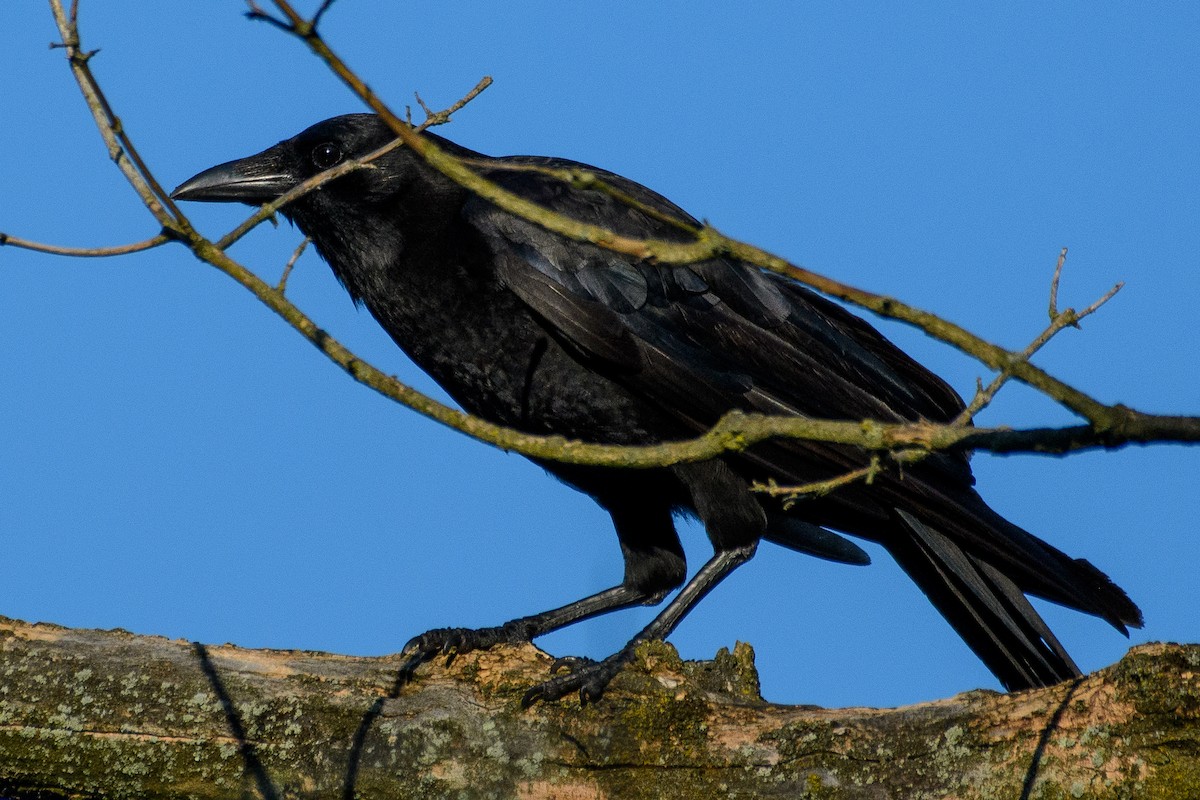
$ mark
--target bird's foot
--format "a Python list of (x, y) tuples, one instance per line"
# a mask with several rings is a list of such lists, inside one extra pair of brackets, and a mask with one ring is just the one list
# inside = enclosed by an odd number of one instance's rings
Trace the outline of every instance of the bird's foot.
[(441, 628), (428, 631), (413, 638), (404, 647), (401, 653), (407, 657), (404, 669), (408, 672), (439, 655), (446, 655), (446, 665), (450, 664), (455, 656), (475, 650), (485, 650), (499, 644), (521, 644), (530, 642), (533, 635), (519, 619), (504, 625), (477, 629), (465, 628)]
[(578, 691), (582, 706), (598, 701), (611, 681), (633, 657), (633, 646), (629, 646), (600, 661), (576, 657), (558, 658), (550, 670), (555, 673), (565, 668), (571, 670), (565, 674), (556, 676), (529, 689), (522, 698), (521, 707), (527, 708), (537, 701), (553, 702)]
[[(499, 644), (521, 644), (530, 642), (535, 634), (522, 618), (500, 626), (476, 629), (466, 628), (441, 628), (428, 631), (415, 637), (406, 644), (401, 652), (406, 658), (400, 672), (409, 680), (418, 666), (441, 655), (446, 657), (446, 665), (450, 664), (455, 656), (475, 650), (485, 650)], [(562, 657), (555, 660), (550, 670), (554, 677), (529, 689), (522, 698), (521, 707), (527, 708), (537, 701), (554, 702), (570, 694), (578, 692), (582, 705), (599, 701), (610, 682), (633, 657), (635, 643), (631, 642), (625, 648), (600, 661), (582, 657)]]

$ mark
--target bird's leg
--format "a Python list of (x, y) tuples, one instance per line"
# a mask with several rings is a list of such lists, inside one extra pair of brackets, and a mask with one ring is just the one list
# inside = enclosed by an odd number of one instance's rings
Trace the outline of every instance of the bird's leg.
[(625, 564), (624, 579), (620, 585), (552, 610), (516, 619), (499, 626), (478, 629), (456, 628), (433, 629), (412, 639), (402, 651), (407, 657), (401, 670), (409, 674), (419, 665), (441, 654), (449, 655), (488, 648), (501, 643), (522, 643), (579, 621), (632, 606), (657, 604), (686, 578), (686, 565), (682, 548), (674, 529), (669, 505), (653, 507), (622, 495), (621, 502), (612, 502), (607, 505), (620, 540)]
[(516, 644), (529, 642), (537, 637), (582, 620), (631, 606), (658, 603), (663, 593), (649, 594), (635, 587), (622, 584), (556, 609), (515, 619), (498, 626), (475, 629), (465, 628), (445, 628), (433, 629), (415, 637), (406, 644), (402, 652), (407, 656), (404, 669), (410, 672), (422, 663), (440, 654), (449, 656), (492, 647), (498, 644)]
[(626, 663), (630, 661), (638, 644), (644, 641), (661, 640), (671, 633), (691, 609), (731, 572), (753, 556), (757, 542), (717, 552), (650, 623), (618, 652), (600, 661), (577, 661), (570, 673), (555, 677), (530, 689), (522, 698), (522, 706), (527, 707), (538, 700), (553, 701), (577, 691), (583, 703), (593, 702), (599, 699), (609, 683)]

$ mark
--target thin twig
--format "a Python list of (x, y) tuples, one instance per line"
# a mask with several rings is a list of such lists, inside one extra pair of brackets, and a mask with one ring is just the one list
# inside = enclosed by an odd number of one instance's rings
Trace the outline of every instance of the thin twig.
[[(215, 243), (219, 248), (226, 249), (285, 206), (328, 182), (354, 171), (371, 166), (372, 162), (403, 144), (402, 140), (395, 139), (360, 158), (346, 161), (307, 179), (274, 200), (264, 204), (240, 224)], [(476, 97), (493, 82), (486, 75), (477, 85), (448, 109), (433, 113), (433, 119), (448, 121), (451, 113), (464, 107), (470, 99)], [(443, 123), (427, 120), (417, 130), (422, 130), (429, 125)]]
[(82, 52), (76, 20), (77, 4), (73, 3), (69, 17), (63, 7), (62, 0), (49, 0), (62, 40), (62, 45), (67, 51), (68, 63), (108, 149), (110, 156), (147, 207), (165, 230), (176, 230), (178, 211), (152, 176), (125, 133), (121, 122), (115, 114), (91, 72), (88, 62), (92, 54)]
[(336, 0), (323, 0), (320, 6), (312, 17), (311, 24), (314, 29), (319, 25), (321, 19), (333, 4)]
[(570, 239), (594, 244), (613, 251), (666, 264), (684, 265), (728, 256), (789, 277), (829, 295), (915, 326), (995, 369), (1008, 371), (1017, 379), (1044, 393), (1102, 430), (1117, 429), (1126, 424), (1127, 412), (1104, 404), (1020, 358), (1019, 354), (993, 344), (957, 325), (895, 299), (856, 288), (802, 268), (758, 248), (725, 236), (705, 224), (693, 241), (676, 242), (620, 236), (602, 226), (589, 224), (564, 216), (505, 189), (479, 175), (400, 119), (329, 47), (309, 23), (285, 0), (273, 0), (293, 31), (415, 152), (452, 180), (507, 211)]
[[(1122, 287), (1124, 283), (1119, 283), (1081, 312), (1068, 308), (1060, 312), (1057, 308), (1057, 294), (1066, 254), (1066, 247), (1061, 252), (1052, 278), (1050, 308), (1052, 312), (1050, 324), (1023, 350), (1015, 355), (1015, 363), (1027, 363), (1030, 358), (1056, 335), (1067, 327), (1079, 328), (1079, 322), (1096, 311), (1111, 299)], [(986, 388), (977, 389), (976, 395), (951, 424), (958, 425), (966, 424), (991, 403), (997, 393), (1008, 381), (1012, 376), (1012, 368), (1005, 368), (997, 375)]]
[[(506, 450), (516, 450), (533, 457), (595, 465), (646, 468), (700, 460), (745, 449), (770, 438), (793, 437), (858, 448), (877, 454), (907, 449), (1061, 453), (1097, 447), (1117, 447), (1128, 443), (1157, 441), (1200, 442), (1200, 418), (1149, 415), (1121, 406), (1100, 406), (1105, 422), (1064, 428), (1013, 430), (1005, 428), (982, 429), (925, 423), (844, 422), (730, 412), (693, 440), (642, 446), (597, 445), (551, 436), (533, 436), (473, 417), (427, 397), (368, 364), (337, 342), (276, 290), (196, 231), (182, 214), (172, 219), (155, 203), (153, 186), (128, 159), (114, 159), (169, 234), (187, 244), (194, 254), (234, 278), (356, 380), (390, 398), (470, 436)], [(680, 264), (716, 251), (789, 274), (807, 275), (806, 284), (869, 308), (873, 297), (886, 315), (904, 318), (895, 308), (909, 309), (915, 324), (944, 339), (946, 322), (883, 297), (850, 289), (836, 291), (842, 285), (792, 266), (741, 243), (721, 237), (706, 226), (699, 231), (697, 247), (677, 259)], [(77, 33), (62, 11), (62, 0), (50, 0), (69, 54), (69, 60), (101, 135), (120, 156), (122, 140), (114, 128), (120, 122), (102, 100), (84, 55), (79, 51)], [(363, 96), (390, 115), (389, 123), (407, 145), (423, 148), (430, 142), (396, 120), (369, 90), (331, 54), (312, 28), (282, 0), (276, 4), (289, 11), (290, 26)], [(1000, 363), (1014, 354), (984, 342), (980, 346), (968, 338), (960, 349), (980, 348), (975, 356), (986, 363)], [(438, 169), (471, 172), (433, 147), (422, 154)], [(653, 250), (657, 243), (626, 240), (608, 234), (610, 244)], [(1012, 371), (1028, 383), (1032, 373), (1017, 363)], [(663, 256), (673, 259), (680, 254), (664, 249)]]
[[(1082, 311), (1075, 314), (1075, 319), (1072, 325), (1078, 328), (1078, 322), (1096, 311), (1114, 297), (1125, 285), (1123, 281), (1116, 284), (1096, 301), (1091, 304)], [(1071, 313), (1069, 309), (1065, 313)]]
[(1068, 250), (1065, 247), (1061, 249), (1054, 272), (1051, 285), (1049, 301), (1049, 316), (1052, 322), (1058, 317), (1057, 299), (1058, 295), (1060, 281)]
[(774, 497), (781, 497), (785, 511), (801, 500), (825, 496), (842, 487), (861, 481), (870, 485), (882, 469), (881, 460), (878, 454), (872, 454), (870, 461), (866, 466), (823, 481), (816, 481), (798, 485), (779, 485), (772, 481), (766, 484), (754, 483), (751, 487), (752, 491)]
[(433, 111), (429, 108), (418, 94), (414, 91), (417, 101), (426, 115), (426, 119), (420, 125), (416, 126), (415, 131), (420, 132), (430, 127), (446, 124), (450, 121), (451, 116), (475, 99), (479, 94), (492, 85), (493, 79), (489, 76), (484, 76), (473, 89), (449, 107), (440, 111)]
[(426, 104), (417, 91), (414, 91), (414, 96), (418, 104), (424, 112), (427, 120), (431, 118), (435, 112)]
[(348, 160), (307, 179), (272, 201), (264, 204), (245, 220), (216, 242), (216, 246), (224, 251), (264, 221), (273, 217), (279, 210), (300, 197), (332, 180), (360, 169), (369, 168), (371, 162), (400, 145), (399, 140), (394, 140), (361, 158)]
[(286, 21), (278, 19), (267, 12), (260, 7), (255, 0), (247, 0), (248, 10), (245, 15), (248, 19), (265, 22), (287, 32), (293, 32), (293, 28)]
[(6, 245), (49, 254), (74, 257), (108, 257), (125, 255), (150, 249), (174, 240), (173, 236), (161, 234), (142, 241), (125, 245), (91, 248), (74, 248), (36, 242), (0, 233), (0, 246)]
[(279, 281), (276, 287), (276, 291), (281, 295), (285, 294), (287, 281), (296, 263), (308, 245), (312, 241), (311, 237), (306, 236), (296, 248), (284, 267)]

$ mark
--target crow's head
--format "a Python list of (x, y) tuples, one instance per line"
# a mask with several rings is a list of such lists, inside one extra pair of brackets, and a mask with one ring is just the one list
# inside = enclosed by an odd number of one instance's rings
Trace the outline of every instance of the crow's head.
[[(351, 114), (328, 119), (255, 155), (221, 164), (201, 172), (176, 188), (172, 194), (174, 199), (216, 202), (240, 202), (256, 206), (271, 201), (308, 179), (349, 160), (361, 158), (394, 140), (395, 136), (378, 117), (368, 114)], [(358, 170), (325, 184), (310, 195), (342, 195), (356, 203), (378, 199), (391, 193), (411, 170), (414, 159), (411, 154), (394, 150)]]
[[(455, 219), (468, 193), (427, 165), (407, 147), (396, 146), (379, 157), (296, 198), (279, 210), (307, 234), (356, 300), (361, 299), (416, 236), (436, 235)], [(214, 202), (238, 202), (254, 205), (270, 202), (314, 176), (352, 160), (360, 159), (396, 140), (392, 131), (374, 114), (351, 114), (328, 119), (255, 155), (211, 167), (184, 182), (171, 193), (174, 199)], [(442, 146), (470, 154), (439, 137), (432, 137)]]

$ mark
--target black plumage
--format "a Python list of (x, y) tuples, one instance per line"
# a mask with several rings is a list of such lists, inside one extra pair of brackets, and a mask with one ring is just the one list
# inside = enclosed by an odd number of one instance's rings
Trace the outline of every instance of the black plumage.
[[(464, 190), (403, 146), (301, 197), (282, 210), (313, 242), (352, 297), (364, 305), (400, 347), (470, 413), (525, 431), (614, 444), (643, 444), (694, 437), (731, 409), (847, 420), (949, 422), (964, 407), (955, 392), (858, 317), (795, 283), (727, 257), (684, 266), (663, 266), (562, 237)], [(645, 471), (540, 462), (549, 472), (591, 496), (611, 514), (625, 560), (625, 578), (613, 588), (557, 609), (484, 630), (440, 629), (419, 636), (407, 645), (414, 665), (438, 652), (529, 639), (587, 617), (636, 604), (659, 602), (686, 579), (684, 558), (671, 515), (682, 510), (702, 520), (715, 555), (628, 646), (604, 661), (582, 663), (531, 690), (526, 701), (578, 692), (595, 700), (640, 640), (665, 637), (700, 598), (767, 540), (833, 560), (866, 564), (867, 556), (840, 532), (883, 544), (1007, 689), (1051, 684), (1079, 675), (1078, 668), (1024, 596), (1033, 594), (1102, 618), (1121, 630), (1141, 624), (1141, 614), (1120, 588), (1086, 561), (1071, 558), (999, 516), (977, 495), (966, 456), (943, 453), (787, 508), (749, 488), (754, 481), (796, 484), (833, 477), (865, 465), (869, 456), (854, 447), (776, 439), (721, 459)], [(561, 159), (526, 157), (490, 158), (424, 133), (498, 184), (544, 207), (628, 237), (686, 241), (692, 235), (669, 219), (697, 222), (662, 196), (617, 175)], [(174, 194), (178, 199), (264, 203), (333, 165), (368, 154), (394, 137), (377, 117), (359, 114), (329, 119), (255, 156), (214, 167), (183, 183)], [(545, 169), (585, 169), (637, 202), (566, 182)]]

